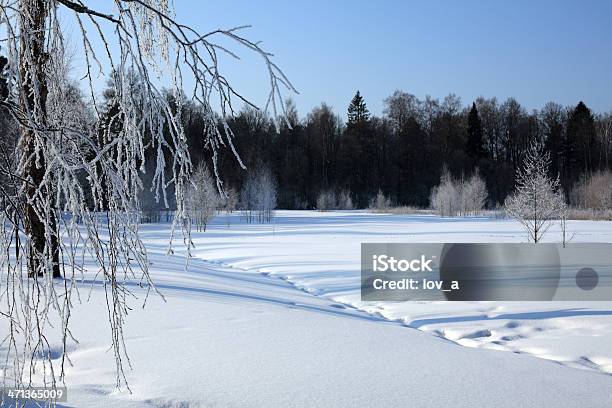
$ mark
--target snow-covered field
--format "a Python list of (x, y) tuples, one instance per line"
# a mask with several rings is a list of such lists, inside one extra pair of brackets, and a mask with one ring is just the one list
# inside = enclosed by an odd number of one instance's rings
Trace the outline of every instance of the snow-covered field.
[[(207, 233), (196, 237), (198, 257), (242, 269), (276, 276), (286, 280), (304, 291), (443, 337), (466, 346), (519, 352), (557, 361), (570, 366), (590, 369), (612, 374), (612, 302), (385, 302), (361, 302), (359, 288), (360, 242), (526, 242), (526, 238), (518, 223), (510, 220), (483, 218), (442, 218), (434, 216), (404, 216), (351, 212), (279, 212), (275, 225), (235, 225), (225, 228), (220, 218)], [(571, 221), (568, 225), (568, 235), (572, 236), (572, 242), (612, 242), (612, 222)], [(553, 226), (545, 237), (544, 242), (560, 242), (560, 231)]]
[[(70, 345), (72, 365), (67, 372), (68, 401), (64, 406), (85, 407), (109, 406), (204, 407), (405, 406), (506, 407), (612, 407), (612, 302), (361, 302), (359, 291), (360, 243), (365, 242), (520, 242), (526, 240), (517, 222), (484, 218), (442, 218), (424, 215), (405, 216), (351, 212), (278, 211), (273, 224), (244, 224), (239, 214), (217, 217), (205, 233), (194, 233), (195, 256), (184, 271), (186, 248), (175, 247), (175, 255), (166, 255), (169, 224), (143, 225), (141, 234), (149, 249), (153, 280), (167, 299), (150, 298), (144, 311), (137, 299), (126, 323), (126, 343), (133, 367), (127, 374), (132, 394), (114, 389), (116, 379), (102, 286), (93, 285), (90, 301), (77, 306), (71, 323), (79, 344)], [(574, 221), (567, 226), (575, 242), (612, 242), (612, 222)], [(544, 241), (558, 241), (558, 231), (551, 229)], [(134, 286), (134, 293), (144, 299), (144, 290)], [(88, 293), (90, 285), (82, 284), (82, 292)]]

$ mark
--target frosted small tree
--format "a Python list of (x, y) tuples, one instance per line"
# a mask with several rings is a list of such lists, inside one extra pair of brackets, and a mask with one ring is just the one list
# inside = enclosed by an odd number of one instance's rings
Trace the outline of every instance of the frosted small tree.
[(336, 197), (333, 191), (321, 191), (317, 197), (317, 210), (322, 211), (326, 211), (333, 210), (336, 206)]
[(241, 189), (240, 198), (241, 206), (246, 218), (247, 222), (271, 222), (273, 215), (273, 211), (276, 207), (277, 203), (277, 190), (276, 183), (269, 168), (261, 168), (254, 173), (249, 174)]
[(487, 201), (488, 193), (485, 181), (481, 177), (478, 169), (470, 179), (469, 183), (471, 188), (471, 192), (470, 209), (473, 213), (477, 213), (482, 210), (485, 206)]
[(352, 210), (354, 207), (352, 199), (349, 191), (345, 190), (342, 190), (338, 196), (337, 203), (338, 208), (342, 210)]
[(432, 191), (430, 195), (430, 204), (433, 209), (437, 211), (440, 216), (453, 216), (461, 209), (459, 192), (449, 171), (445, 168), (440, 179), (440, 184), (432, 188)]
[(338, 210), (352, 210), (354, 207), (352, 199), (349, 190), (343, 190), (338, 194), (331, 190), (326, 191), (321, 191), (318, 196), (316, 203), (316, 209), (320, 211), (325, 211), (337, 209)]
[(247, 178), (242, 187), (240, 191), (239, 198), (240, 207), (242, 211), (247, 223), (250, 223), (254, 221), (254, 213), (256, 209), (257, 197), (257, 187), (256, 174), (250, 173)]
[(440, 180), (440, 184), (432, 189), (430, 197), (430, 204), (433, 209), (437, 211), (440, 216), (449, 216), (475, 214), (479, 212), (484, 206), (488, 195), (485, 182), (481, 177), (478, 170), (468, 179), (457, 180), (452, 178), (448, 170), (444, 169)]
[(318, 211), (328, 211), (337, 208), (337, 202), (336, 197), (333, 191), (328, 190), (326, 191), (321, 191), (318, 196), (316, 203), (316, 207)]
[(192, 175), (186, 192), (185, 205), (189, 218), (195, 225), (197, 230), (201, 232), (206, 230), (207, 224), (214, 216), (217, 209), (220, 205), (221, 201), (215, 180), (208, 168), (203, 162), (196, 169)]
[(453, 181), (457, 192), (458, 200), (458, 207), (456, 211), (457, 215), (468, 215), (470, 211), (469, 212), (471, 198), (472, 194), (472, 187), (468, 180), (462, 179), (461, 178), (461, 182)]
[(256, 207), (258, 211), (258, 217), (260, 222), (271, 222), (274, 213), (273, 212), (277, 205), (277, 186), (270, 170), (267, 168), (259, 171), (256, 178), (257, 188), (257, 192)]
[(457, 189), (459, 193), (460, 211), (465, 215), (469, 214), (474, 215), (481, 211), (485, 204), (488, 194), (485, 183), (477, 170), (469, 179), (462, 181)]
[(559, 185), (559, 177), (553, 178), (549, 177), (550, 155), (546, 152), (545, 154), (537, 144), (532, 143), (524, 158), (522, 166), (517, 170), (516, 179), (516, 191), (506, 199), (505, 206), (507, 214), (519, 221), (527, 232), (529, 239), (535, 243), (540, 241), (552, 222), (563, 217), (566, 209), (564, 197)]
[(386, 196), (384, 194), (381, 190), (379, 190), (376, 196), (370, 201), (369, 208), (381, 211), (389, 209), (391, 206), (391, 200)]
[[(270, 88), (264, 111), (271, 108), (274, 118), (283, 117), (282, 91), (294, 89), (267, 51), (241, 34), (245, 26), (202, 32), (179, 21), (168, 0), (114, 0), (90, 2), (79, 0), (0, 0), (0, 88), (0, 107), (10, 113), (18, 125), (16, 167), (0, 160), (0, 171), (12, 187), (0, 191), (6, 209), (0, 215), (0, 315), (10, 329), (0, 339), (7, 364), (2, 370), (2, 378), (20, 388), (33, 382), (33, 372), (41, 373), (38, 383), (54, 385), (63, 380), (66, 348), (72, 340), (69, 321), (75, 300), (72, 294), (84, 269), (76, 262), (85, 257), (93, 257), (96, 275), (105, 288), (113, 354), (117, 368), (117, 385), (126, 384), (122, 365), (129, 360), (123, 346), (123, 325), (129, 309), (130, 282), (155, 290), (148, 268), (147, 252), (139, 236), (140, 203), (138, 197), (143, 186), (142, 175), (147, 165), (146, 149), (154, 152), (150, 189), (165, 206), (175, 200), (177, 209), (172, 229), (181, 228), (186, 242), (191, 244), (185, 191), (193, 167), (181, 121), (181, 97), (184, 91), (183, 78), (189, 78), (189, 96), (204, 113), (203, 143), (212, 157), (212, 170), (221, 188), (217, 165), (218, 151), (225, 146), (233, 152), (238, 164), (244, 167), (233, 145), (233, 134), (227, 119), (234, 113), (233, 102), (249, 103), (229, 82), (220, 68), (219, 55), (238, 60), (237, 48), (252, 52), (262, 59)], [(93, 85), (104, 76), (112, 79), (115, 126), (107, 128), (102, 135), (86, 121), (74, 121), (73, 107), (85, 107), (98, 121), (105, 108)], [(71, 104), (65, 103), (69, 86), (65, 51), (68, 37), (75, 41), (75, 56), (84, 67), (81, 83), (87, 91)], [(48, 339), (49, 330), (59, 330), (64, 342), (60, 360), (55, 360)], [(160, 86), (167, 86), (177, 104), (171, 107)], [(66, 27), (76, 27), (67, 36)], [(170, 190), (176, 198), (167, 197)]]

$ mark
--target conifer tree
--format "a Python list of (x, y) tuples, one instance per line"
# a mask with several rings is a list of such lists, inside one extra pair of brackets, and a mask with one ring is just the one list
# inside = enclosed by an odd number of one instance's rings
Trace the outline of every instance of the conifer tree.
[(473, 103), (468, 116), (467, 140), (466, 143), (466, 152), (474, 167), (478, 166), (479, 161), (486, 157), (486, 152), (484, 148), (483, 133), (480, 117), (475, 103)]
[(345, 139), (345, 154), (343, 168), (345, 174), (347, 178), (347, 183), (346, 187), (351, 190), (357, 192), (356, 199), (359, 206), (365, 207), (367, 204), (372, 194), (376, 194), (375, 185), (373, 166), (375, 162), (375, 158), (370, 129), (370, 116), (365, 101), (358, 90), (349, 105), (348, 110), (347, 136)]
[(369, 120), (369, 113), (364, 99), (361, 95), (359, 91), (357, 91), (350, 104), (348, 108), (348, 125), (361, 125)]
[(581, 173), (588, 173), (598, 167), (597, 159), (599, 156), (594, 119), (592, 112), (581, 100), (571, 112), (568, 119), (566, 135), (564, 146), (564, 188), (569, 189), (578, 178)]

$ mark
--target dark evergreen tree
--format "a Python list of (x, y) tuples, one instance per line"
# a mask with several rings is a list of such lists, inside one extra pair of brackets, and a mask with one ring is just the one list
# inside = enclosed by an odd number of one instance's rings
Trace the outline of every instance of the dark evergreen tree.
[(479, 166), (481, 161), (486, 157), (486, 151), (484, 145), (483, 132), (480, 117), (475, 103), (473, 103), (468, 116), (467, 130), (466, 153), (470, 161), (472, 169)]
[(342, 159), (341, 169), (345, 183), (343, 187), (355, 193), (356, 202), (358, 206), (366, 206), (371, 196), (376, 194), (376, 187), (377, 183), (375, 167), (376, 167), (377, 154), (374, 148), (375, 140), (370, 128), (370, 116), (365, 101), (358, 90), (350, 103), (348, 109), (348, 120), (346, 132), (342, 146)]
[(369, 120), (369, 112), (366, 105), (364, 98), (360, 94), (359, 90), (358, 90), (352, 100), (348, 108), (348, 125), (361, 125)]
[(598, 146), (593, 115), (588, 107), (581, 100), (570, 114), (568, 120), (563, 154), (564, 162), (562, 185), (565, 191), (569, 191), (573, 185), (582, 174), (586, 174), (591, 171), (599, 167), (597, 160), (599, 156), (598, 151)]

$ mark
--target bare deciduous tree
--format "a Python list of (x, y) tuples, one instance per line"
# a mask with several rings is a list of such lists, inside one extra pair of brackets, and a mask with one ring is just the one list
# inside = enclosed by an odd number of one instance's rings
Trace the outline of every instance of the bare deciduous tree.
[(449, 171), (445, 168), (442, 172), (439, 185), (432, 188), (430, 196), (430, 206), (437, 211), (440, 216), (454, 216), (458, 212), (460, 207), (458, 190)]
[(459, 191), (461, 206), (461, 213), (465, 215), (476, 215), (484, 208), (488, 194), (485, 182), (480, 175), (480, 174), (477, 168), (473, 175), (468, 179), (463, 181), (460, 186)]
[(564, 218), (566, 205), (563, 193), (560, 188), (558, 177), (554, 178), (549, 177), (550, 155), (544, 152), (536, 143), (532, 143), (524, 159), (521, 167), (517, 170), (516, 181), (516, 192), (507, 198), (505, 204), (506, 212), (521, 223), (527, 232), (530, 240), (536, 243), (540, 241), (553, 220)]
[(255, 172), (250, 174), (244, 184), (241, 191), (240, 196), (241, 205), (246, 217), (247, 222), (271, 222), (273, 217), (273, 212), (277, 204), (277, 186), (271, 171), (267, 168), (260, 168)]
[[(146, 165), (145, 149), (156, 151), (151, 184), (157, 198), (167, 205), (169, 198), (166, 193), (170, 185), (176, 197), (177, 210), (173, 230), (179, 225), (190, 244), (185, 192), (192, 165), (180, 119), (184, 76), (191, 77), (193, 85), (189, 96), (203, 109), (205, 121), (204, 143), (212, 157), (213, 171), (218, 181), (217, 152), (224, 147), (231, 149), (241, 167), (241, 162), (232, 142), (233, 134), (226, 120), (233, 112), (233, 101), (250, 104), (226, 79), (219, 67), (220, 54), (238, 59), (236, 51), (223, 44), (231, 42), (260, 56), (267, 70), (270, 89), (265, 109), (271, 108), (274, 118), (280, 117), (283, 109), (282, 91), (295, 89), (272, 60), (272, 55), (241, 34), (245, 27), (200, 32), (179, 22), (167, 0), (121, 0), (90, 2), (79, 0), (0, 0), (1, 52), (8, 58), (2, 59), (0, 107), (10, 112), (19, 125), (17, 167), (0, 160), (0, 171), (13, 188), (0, 191), (6, 207), (0, 218), (1, 315), (10, 328), (0, 341), (7, 351), (3, 379), (19, 385), (34, 382), (34, 372), (44, 373), (41, 382), (54, 385), (63, 379), (67, 344), (71, 337), (69, 321), (76, 281), (81, 274), (80, 255), (93, 257), (97, 266), (97, 276), (107, 292), (108, 319), (112, 330), (112, 344), (117, 367), (117, 385), (125, 383), (123, 364), (129, 361), (123, 345), (123, 326), (130, 294), (127, 284), (131, 279), (155, 289), (149, 275), (146, 251), (138, 235), (139, 204), (138, 193), (142, 187), (141, 175)], [(85, 121), (71, 121), (71, 105), (64, 103), (69, 87), (66, 65), (66, 29), (72, 24), (77, 30), (71, 37), (76, 41), (77, 57), (85, 67), (83, 82), (87, 91), (82, 104), (98, 118), (104, 109), (94, 89), (97, 78), (112, 77), (114, 111), (121, 124), (112, 134), (102, 135)], [(63, 343), (60, 363), (54, 363), (47, 335), (52, 320), (58, 321)], [(160, 88), (168, 85), (178, 104), (171, 107)], [(94, 206), (85, 205), (89, 194)], [(159, 78), (169, 78), (171, 83), (162, 83)], [(22, 279), (24, 272), (33, 279)], [(63, 282), (53, 280), (63, 275)]]
[(196, 169), (192, 175), (186, 192), (185, 205), (191, 222), (195, 223), (196, 229), (201, 232), (205, 231), (208, 223), (210, 221), (221, 204), (220, 194), (217, 188), (214, 178), (204, 163), (201, 163)]

